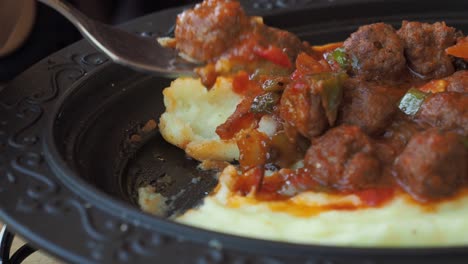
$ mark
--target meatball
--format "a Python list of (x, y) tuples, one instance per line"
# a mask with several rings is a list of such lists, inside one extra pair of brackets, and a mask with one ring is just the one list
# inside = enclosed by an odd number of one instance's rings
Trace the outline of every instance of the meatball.
[(299, 37), (294, 34), (287, 31), (275, 28), (262, 25), (255, 28), (259, 31), (261, 37), (260, 37), (259, 41), (262, 46), (267, 46), (272, 45), (279, 48), (287, 54), (293, 62), (297, 56), (301, 51), (306, 50), (305, 46), (299, 38)]
[(188, 10), (184, 12), (177, 17), (175, 33), (176, 43), (176, 48), (183, 53), (199, 61), (206, 61), (214, 58), (220, 55), (235, 42), (242, 30), (249, 25), (248, 18), (241, 7), (239, 2), (226, 0), (205, 0), (203, 3), (196, 5), (194, 9)]
[(357, 190), (372, 186), (379, 180), (381, 173), (381, 163), (377, 158), (375, 146), (367, 135), (361, 131), (360, 127), (354, 126), (342, 125), (332, 129), (322, 136), (313, 140), (311, 147), (308, 150), (304, 160), (306, 168), (314, 179), (324, 186), (340, 190)]
[(468, 70), (462, 70), (464, 71), (460, 71), (456, 72), (452, 75), (444, 79), (448, 82), (447, 91), (460, 92), (468, 93)]
[(431, 129), (414, 135), (402, 153), (397, 158), (394, 164), (398, 183), (404, 189), (414, 198), (421, 201), (446, 197), (456, 192), (459, 186), (463, 183), (467, 176), (467, 148), (462, 144), (461, 137), (453, 132), (441, 132), (436, 129)]
[(434, 127), (445, 130), (454, 130), (465, 136), (468, 136), (468, 94), (464, 93), (461, 94), (456, 92), (442, 92), (431, 95), (425, 100), (415, 117), (415, 120), (421, 122), (426, 123)]
[(327, 128), (328, 124), (327, 118), (324, 110), (322, 107), (321, 97), (309, 83), (305, 81), (297, 81), (289, 84), (285, 89), (281, 98), (280, 105), (280, 117), (290, 126), (294, 128), (303, 136), (309, 139), (320, 134)]
[(413, 22), (403, 21), (401, 29), (397, 32), (404, 44), (404, 53), (407, 59), (409, 67), (415, 72), (427, 78), (441, 78), (449, 75), (454, 72), (454, 67), (451, 57), (445, 53), (445, 49), (455, 44), (457, 39), (457, 34), (455, 29), (447, 26), (444, 22), (439, 22), (432, 24), (417, 22)]
[(391, 159), (381, 159), (393, 163), (396, 155), (400, 154), (405, 147), (411, 139), (413, 135), (419, 132), (423, 129), (420, 125), (410, 119), (406, 118), (403, 113), (397, 113), (393, 121), (385, 131), (382, 135), (385, 143), (393, 149), (393, 154)]
[(395, 30), (392, 26), (382, 23), (378, 23), (359, 27), (358, 32), (354, 32), (344, 43), (344, 47), (346, 52), (352, 61), (353, 66), (350, 72), (367, 80), (397, 80), (402, 73), (406, 70), (406, 63), (403, 51), (403, 45)]
[(341, 109), (340, 107), (338, 122), (340, 124), (350, 124), (359, 126), (363, 131), (369, 134), (379, 134), (386, 128), (391, 121), (393, 116), (398, 110), (397, 103), (403, 92), (392, 87), (389, 87), (373, 83), (366, 82), (360, 79), (353, 78), (347, 81), (345, 85), (343, 103)]

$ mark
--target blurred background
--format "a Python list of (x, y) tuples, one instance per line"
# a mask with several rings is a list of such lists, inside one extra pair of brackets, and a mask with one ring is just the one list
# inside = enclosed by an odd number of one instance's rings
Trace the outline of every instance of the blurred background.
[[(0, 83), (4, 83), (10, 80), (33, 64), (50, 54), (69, 45), (74, 42), (81, 39), (79, 32), (65, 19), (55, 11), (44, 5), (33, 0), (0, 0)], [(136, 17), (163, 9), (183, 5), (190, 4), (196, 2), (192, 0), (166, 0), (162, 1), (156, 0), (67, 0), (87, 15), (95, 19), (108, 24), (117, 24), (122, 23)], [(9, 28), (8, 23), (24, 24), (23, 29), (23, 36), (16, 36), (21, 40), (9, 46), (17, 46), (2, 53), (2, 45), (8, 42), (8, 32), (4, 32)], [(23, 19), (18, 19), (21, 13), (27, 16)], [(19, 23), (18, 20), (24, 20)]]

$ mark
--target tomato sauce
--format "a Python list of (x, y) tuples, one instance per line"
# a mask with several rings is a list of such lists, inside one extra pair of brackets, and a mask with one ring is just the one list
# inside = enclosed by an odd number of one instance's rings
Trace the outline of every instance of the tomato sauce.
[[(243, 97), (233, 114), (215, 130), (222, 140), (235, 140), (240, 151), (239, 164), (241, 175), (237, 178), (232, 191), (245, 195), (253, 195), (257, 200), (278, 201), (277, 207), (284, 209), (291, 197), (306, 191), (323, 192), (340, 196), (355, 194), (361, 201), (360, 207), (379, 207), (389, 202), (399, 193), (407, 193), (420, 203), (434, 202), (453, 197), (468, 182), (467, 151), (460, 142), (467, 137), (467, 85), (459, 76), (450, 81), (448, 76), (458, 70), (447, 53), (462, 59), (467, 57), (468, 40), (454, 33), (455, 29), (440, 23), (426, 24), (415, 22), (403, 22), (402, 29), (397, 31), (390, 25), (378, 23), (361, 27), (344, 42), (312, 47), (291, 33), (266, 26), (256, 18), (248, 17), (236, 1), (206, 1), (179, 17), (176, 32), (178, 48), (209, 64), (198, 71), (204, 84), (210, 87), (219, 73), (233, 77), (233, 91)], [(257, 130), (260, 120), (265, 114), (276, 120), (277, 132), (269, 136)], [(356, 206), (345, 204), (330, 206), (330, 210), (355, 210)], [(292, 165), (300, 160), (304, 161), (304, 168), (292, 169)], [(201, 28), (210, 34), (210, 38), (200, 38)], [(456, 93), (450, 90), (452, 84), (457, 84)], [(427, 56), (426, 50), (438, 56)], [(444, 47), (438, 47), (439, 43), (449, 43)], [(428, 39), (420, 37), (428, 34)]]

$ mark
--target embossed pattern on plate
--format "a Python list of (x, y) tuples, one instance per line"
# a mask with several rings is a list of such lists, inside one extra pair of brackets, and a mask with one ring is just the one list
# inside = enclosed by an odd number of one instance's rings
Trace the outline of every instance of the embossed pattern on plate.
[[(388, 250), (380, 250), (294, 245), (285, 243), (266, 242), (229, 236), (177, 225), (160, 219), (154, 219), (153, 226), (142, 220), (146, 216), (138, 214), (109, 197), (93, 189), (97, 197), (105, 199), (107, 204), (114, 204), (111, 208), (85, 195), (80, 195), (58, 179), (56, 166), (47, 155), (47, 147), (44, 127), (57, 105), (60, 98), (75, 86), (86, 81), (90, 76), (97, 75), (104, 68), (111, 67), (106, 58), (96, 52), (83, 41), (52, 55), (21, 75), (0, 93), (0, 216), (14, 231), (30, 240), (34, 245), (48, 250), (52, 254), (73, 263), (153, 263), (157, 261), (165, 263), (309, 263), (313, 264), (354, 263), (435, 263), (465, 263), (468, 252), (467, 248)], [(124, 26), (127, 30), (162, 34), (169, 28), (178, 10), (171, 10), (144, 17)], [(312, 8), (312, 1), (292, 1), (285, 4), (286, 0), (269, 1), (256, 0), (250, 8), (265, 10), (287, 8)], [(400, 8), (401, 1), (392, 1), (385, 6), (392, 10)], [(466, 16), (461, 16), (458, 21), (466, 21)], [(306, 18), (301, 12), (302, 20)]]

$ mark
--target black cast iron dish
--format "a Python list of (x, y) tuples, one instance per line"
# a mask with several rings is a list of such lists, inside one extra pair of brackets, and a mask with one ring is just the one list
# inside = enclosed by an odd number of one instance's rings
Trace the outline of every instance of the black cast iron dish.
[[(468, 247), (433, 248), (379, 249), (299, 245), (243, 238), (196, 229), (142, 213), (135, 207), (135, 189), (142, 184), (155, 182), (169, 174), (173, 180), (165, 183), (162, 190), (166, 196), (174, 196), (171, 214), (196, 205), (216, 183), (209, 173), (196, 170), (196, 162), (187, 159), (183, 152), (167, 144), (156, 133), (145, 136), (142, 145), (129, 144), (128, 138), (150, 119), (157, 119), (163, 110), (161, 90), (171, 81), (134, 72), (110, 63), (86, 43), (81, 41), (45, 59), (21, 75), (0, 93), (0, 218), (14, 231), (35, 245), (71, 263), (309, 263), (466, 263), (468, 259)], [(316, 44), (343, 40), (360, 25), (383, 20), (398, 26), (402, 19), (425, 21), (445, 20), (448, 24), (468, 32), (468, 2), (451, 0), (439, 1), (365, 1), (259, 0), (245, 1), (244, 5), (250, 13), (265, 16), (266, 23), (298, 33), (301, 38)], [(150, 36), (167, 34), (173, 24), (176, 15), (182, 9), (173, 9), (143, 17), (124, 26), (125, 29)], [(191, 178), (200, 176), (202, 180), (192, 184)]]

